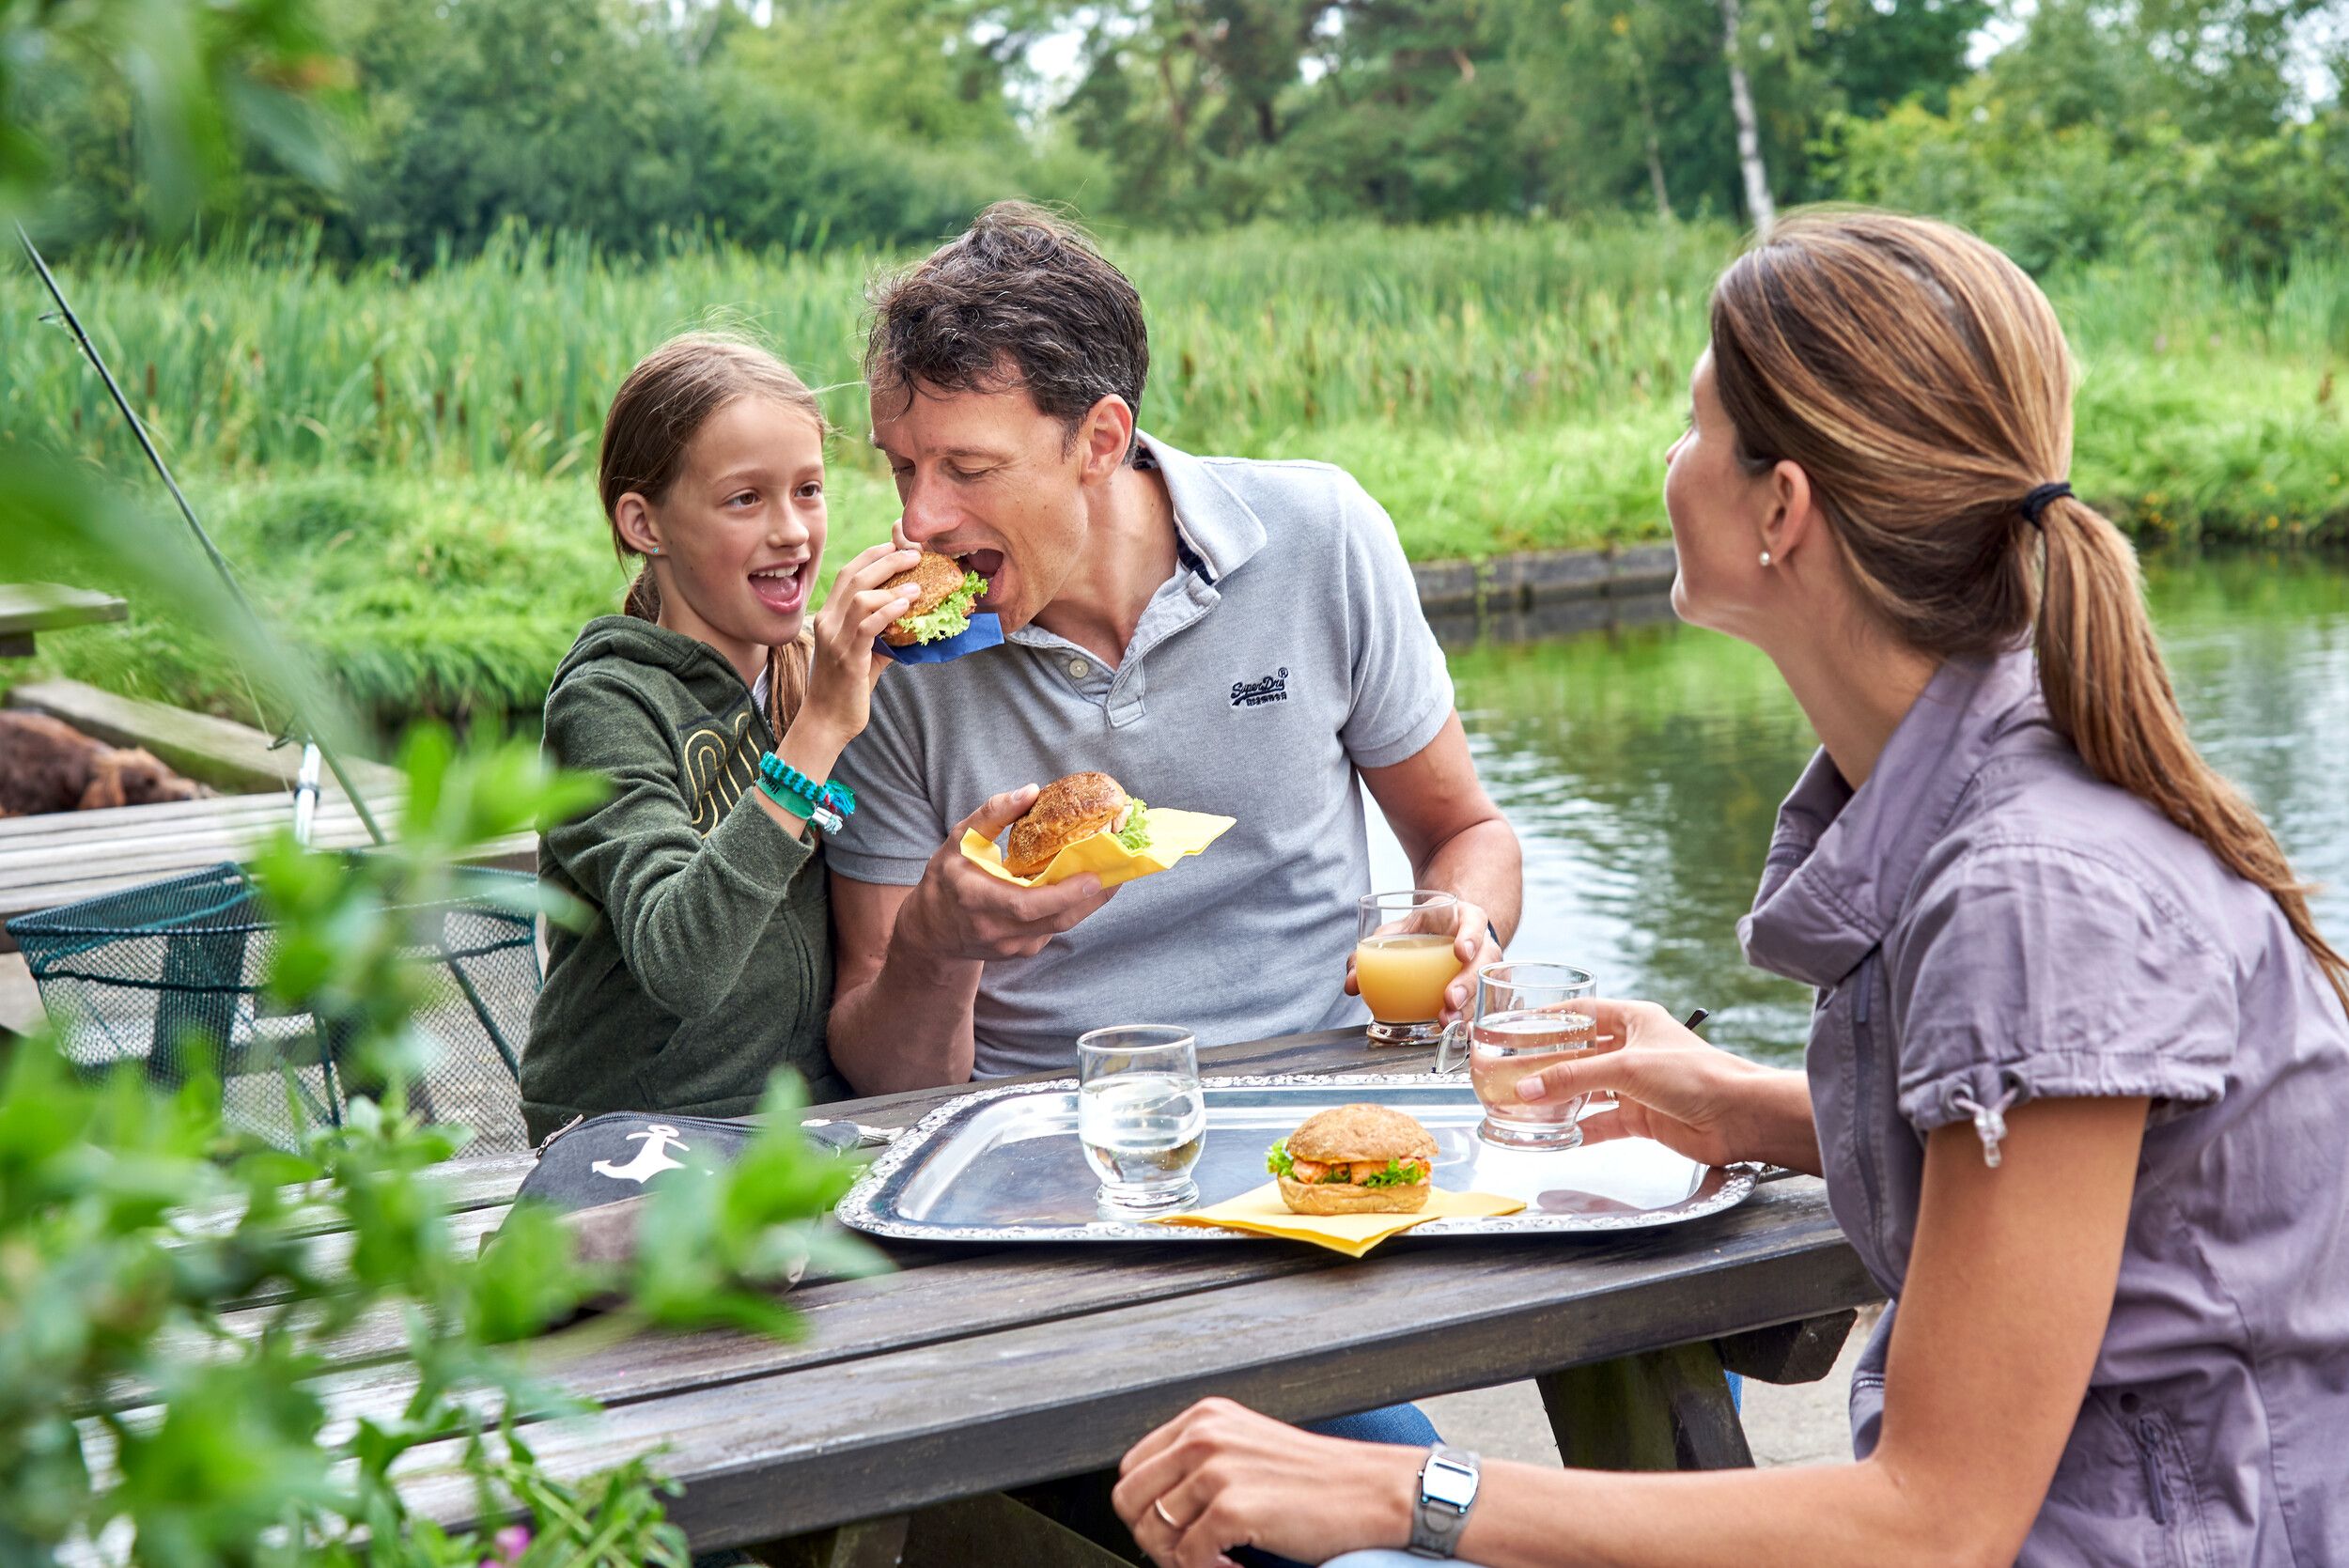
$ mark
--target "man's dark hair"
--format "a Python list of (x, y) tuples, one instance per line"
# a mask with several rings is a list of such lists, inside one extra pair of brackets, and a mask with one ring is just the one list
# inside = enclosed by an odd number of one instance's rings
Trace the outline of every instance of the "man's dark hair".
[(1138, 415), (1149, 359), (1140, 295), (1078, 225), (1029, 202), (1004, 201), (987, 207), (965, 232), (908, 270), (877, 280), (868, 296), (873, 317), (863, 366), (869, 387), (910, 399), (922, 386), (952, 392), (996, 392), (1022, 386), (1044, 413), (1062, 421), (1071, 440), (1082, 417), (1101, 397), (1115, 394)]

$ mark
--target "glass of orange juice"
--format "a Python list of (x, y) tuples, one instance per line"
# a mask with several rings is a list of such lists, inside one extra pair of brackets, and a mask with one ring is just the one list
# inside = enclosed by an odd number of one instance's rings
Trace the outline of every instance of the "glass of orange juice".
[(1408, 892), (1372, 894), (1360, 898), (1355, 969), (1359, 988), (1374, 1017), (1367, 1033), (1371, 1044), (1434, 1047), (1441, 1036), (1436, 1022), (1442, 1010), (1444, 990), (1464, 968), (1455, 950), (1459, 900), (1446, 893), (1415, 889)]

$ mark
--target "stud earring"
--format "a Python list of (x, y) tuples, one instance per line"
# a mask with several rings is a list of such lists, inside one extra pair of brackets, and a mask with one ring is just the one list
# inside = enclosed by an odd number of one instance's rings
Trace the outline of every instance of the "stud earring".
[(1759, 562), (1764, 568), (1769, 568), (1772, 565), (1772, 555), (1768, 551), (1760, 551)]
[[(657, 556), (661, 553), (661, 548), (656, 545), (650, 548), (649, 554)], [(1766, 557), (1765, 563), (1766, 566)]]

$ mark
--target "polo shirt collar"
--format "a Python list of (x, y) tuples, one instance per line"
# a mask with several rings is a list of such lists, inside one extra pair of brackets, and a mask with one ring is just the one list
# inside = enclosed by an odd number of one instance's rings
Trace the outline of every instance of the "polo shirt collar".
[(1758, 967), (1818, 987), (1834, 985), (1881, 942), (1898, 917), (1928, 852), (1947, 830), (1957, 805), (2000, 739), (2039, 714), (2035, 662), (2027, 650), (1988, 658), (1957, 658), (1944, 661), (1894, 731), (1865, 785), (1853, 792), (1822, 747), (1782, 806), (1755, 905), (1737, 928), (1748, 960)]
[(1172, 503), (1179, 543), (1193, 556), (1209, 582), (1221, 582), (1252, 557), (1267, 542), (1267, 531), (1261, 518), (1203, 461), (1150, 435), (1137, 432), (1141, 455), (1163, 475)]

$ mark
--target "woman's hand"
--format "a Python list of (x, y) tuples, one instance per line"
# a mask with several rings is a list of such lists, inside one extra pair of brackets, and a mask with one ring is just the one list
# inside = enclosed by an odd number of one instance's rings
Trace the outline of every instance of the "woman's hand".
[(808, 694), (793, 730), (812, 720), (835, 753), (861, 733), (869, 722), (871, 691), (891, 661), (873, 648), (874, 641), (916, 600), (919, 592), (910, 584), (893, 591), (882, 585), (913, 567), (919, 552), (891, 545), (876, 545), (856, 555), (839, 573), (814, 628), (814, 654)]
[(1228, 1549), (1247, 1545), (1316, 1563), (1355, 1549), (1406, 1545), (1423, 1449), (1356, 1442), (1307, 1433), (1217, 1397), (1199, 1403), (1135, 1445), (1123, 1460), (1112, 1504), (1159, 1568), (1229, 1568)]
[(1521, 1079), (1517, 1093), (1526, 1101), (1553, 1101), (1578, 1095), (1610, 1092), (1616, 1102), (1612, 1113), (1586, 1116), (1580, 1123), (1585, 1143), (1636, 1136), (1652, 1139), (1692, 1159), (1714, 1165), (1758, 1159), (1816, 1173), (1820, 1162), (1806, 1083), (1801, 1075), (1761, 1066), (1706, 1044), (1654, 1002), (1594, 1001), (1596, 1041), (1608, 1048)]

